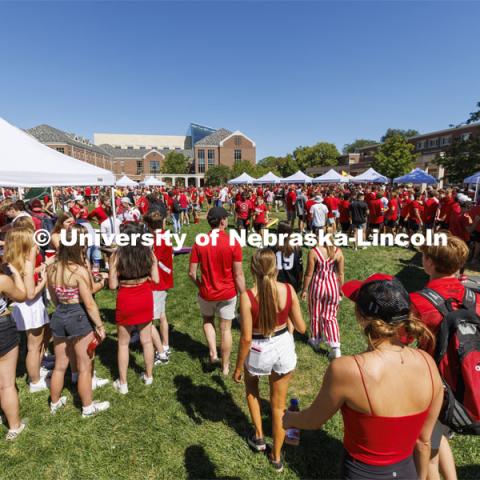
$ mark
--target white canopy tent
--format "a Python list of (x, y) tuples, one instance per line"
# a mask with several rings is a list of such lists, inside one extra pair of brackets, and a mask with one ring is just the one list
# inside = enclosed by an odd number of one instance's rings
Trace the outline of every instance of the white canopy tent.
[(372, 168), (368, 168), (364, 173), (358, 175), (351, 180), (352, 183), (388, 183), (389, 179), (376, 171)]
[(312, 179), (312, 183), (323, 183), (327, 184), (332, 183), (330, 184), (337, 183), (348, 183), (349, 179), (346, 177), (342, 175), (333, 169), (331, 169), (322, 175)]
[(280, 179), (281, 183), (310, 183), (312, 182), (312, 178), (299, 170), (297, 172), (285, 178)]
[(152, 176), (149, 176), (151, 177), (147, 177), (142, 183), (141, 181), (142, 185), (149, 186), (163, 186), (167, 185), (163, 181)]
[(110, 186), (115, 184), (115, 177), (110, 171), (94, 166), (61, 153), (41, 143), (22, 130), (12, 125), (0, 117), (0, 187), (40, 187), (63, 186), (90, 186), (99, 185)]
[(271, 172), (268, 172), (268, 173), (255, 180), (255, 182), (253, 183), (260, 184), (276, 184), (280, 182), (281, 178)]
[(245, 172), (239, 176), (235, 178), (228, 181), (228, 183), (233, 185), (242, 184), (251, 184), (257, 181), (256, 180), (256, 179), (252, 177), (248, 174)]
[(125, 187), (133, 187), (138, 186), (138, 183), (127, 176), (125, 175), (120, 178), (120, 179), (116, 181), (116, 186)]

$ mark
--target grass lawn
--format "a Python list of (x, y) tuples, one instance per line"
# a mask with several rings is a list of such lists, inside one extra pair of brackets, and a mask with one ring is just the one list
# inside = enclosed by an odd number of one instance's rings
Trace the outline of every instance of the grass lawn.
[[(170, 479), (192, 478), (267, 479), (275, 476), (265, 455), (251, 453), (243, 438), (251, 427), (242, 385), (235, 384), (231, 378), (223, 379), (219, 370), (210, 373), (203, 362), (208, 356), (194, 288), (187, 278), (188, 255), (174, 258), (175, 288), (170, 291), (167, 303), (167, 313), (171, 328), (170, 344), (173, 350), (170, 364), (156, 367), (153, 387), (144, 387), (139, 378), (143, 361), (140, 350), (132, 351), (129, 374), (129, 394), (125, 397), (115, 393), (110, 385), (96, 391), (95, 399), (111, 401), (110, 410), (91, 419), (81, 419), (78, 399), (68, 382), (64, 391), (68, 398), (68, 406), (53, 417), (48, 408), (48, 393), (28, 394), (25, 373), (19, 372), (18, 383), (22, 414), (28, 421), (28, 428), (14, 444), (0, 440), (0, 479)], [(338, 414), (319, 431), (302, 433), (300, 447), (286, 447), (284, 478), (337, 478), (342, 452), (342, 422)], [(419, 265), (419, 256), (409, 250), (397, 248), (372, 248), (356, 252), (345, 248), (346, 279), (364, 277), (376, 271), (396, 274), (410, 290), (421, 287), (426, 279)], [(318, 391), (328, 362), (326, 356), (314, 353), (306, 343), (306, 337), (297, 336), (298, 367), (289, 388), (289, 397), (298, 396), (301, 406), (309, 405)], [(108, 338), (98, 349), (96, 368), (98, 376), (117, 379), (115, 326), (114, 321), (115, 293), (103, 290), (96, 296), (108, 329)], [(452, 442), (460, 479), (480, 479), (480, 439), (456, 436)], [(344, 355), (359, 352), (366, 347), (354, 318), (352, 305), (346, 300), (340, 306), (339, 319)], [(195, 232), (207, 231), (206, 221), (185, 228), (188, 235), (187, 246), (192, 244)], [(248, 285), (252, 285), (249, 262), (253, 249), (245, 249), (244, 266)], [(268, 436), (270, 422), (268, 404), (265, 400), (263, 413)], [(239, 328), (234, 326), (234, 353), (237, 349)], [(268, 399), (268, 384), (262, 381), (263, 398)]]

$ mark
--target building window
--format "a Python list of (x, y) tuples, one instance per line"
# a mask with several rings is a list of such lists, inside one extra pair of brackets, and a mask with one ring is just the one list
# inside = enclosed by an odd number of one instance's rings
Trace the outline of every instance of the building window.
[(65, 153), (64, 149), (63, 147), (59, 147), (55, 149), (57, 150), (57, 151), (63, 154)]
[(431, 147), (435, 147), (439, 145), (439, 139), (437, 138), (433, 138), (429, 140), (428, 146)]
[(466, 141), (468, 141), (471, 135), (471, 133), (465, 133), (461, 135), (461, 140)]
[(416, 145), (416, 149), (419, 150), (421, 150), (425, 148), (425, 141), (418, 141)]
[(204, 162), (205, 158), (205, 150), (201, 149), (202, 150), (198, 150), (198, 158), (199, 160), (203, 160)]
[(241, 150), (239, 149), (235, 149), (234, 152), (234, 160), (236, 164), (242, 160)]
[(199, 158), (198, 161), (198, 172), (200, 173), (204, 173), (205, 171), (205, 160), (204, 158), (202, 159)]
[(143, 161), (141, 160), (137, 160), (136, 165), (136, 174), (138, 175), (142, 175), (144, 173), (143, 170), (144, 166), (143, 165)]
[(133, 150), (135, 148), (132, 146), (127, 146), (128, 151), (129, 150)]
[(234, 137), (234, 142), (235, 146), (240, 146), (241, 144), (241, 136), (238, 136), (238, 135)]
[(152, 174), (156, 174), (160, 173), (160, 161), (158, 160), (154, 160), (150, 161), (150, 173)]
[(451, 138), (450, 136), (446, 136), (441, 138), (441, 144), (442, 146), (447, 145), (449, 145), (451, 142)]
[(125, 172), (125, 161), (123, 160), (121, 160), (121, 173), (124, 174)]
[(208, 164), (209, 168), (215, 165), (215, 150), (213, 149), (208, 149), (207, 153), (208, 159)]

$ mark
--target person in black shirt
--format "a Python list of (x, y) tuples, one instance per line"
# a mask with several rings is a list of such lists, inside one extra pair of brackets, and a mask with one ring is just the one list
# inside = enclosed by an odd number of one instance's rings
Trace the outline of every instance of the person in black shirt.
[(361, 235), (363, 240), (365, 240), (365, 229), (368, 213), (368, 206), (364, 199), (364, 192), (358, 192), (356, 199), (350, 205), (350, 214), (353, 232), (355, 240), (355, 250), (357, 250), (357, 242), (356, 244), (357, 235)]

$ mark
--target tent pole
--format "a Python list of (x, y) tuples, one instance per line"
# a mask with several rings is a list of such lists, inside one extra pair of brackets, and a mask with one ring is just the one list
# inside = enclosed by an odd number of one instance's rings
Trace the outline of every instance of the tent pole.
[(54, 190), (52, 185), (50, 188), (51, 197), (52, 201), (52, 207), (54, 214), (56, 210), (55, 206), (55, 203)]
[(117, 232), (116, 215), (116, 211), (115, 194), (115, 188), (113, 185), (111, 188), (111, 198), (112, 206), (113, 224), (113, 228), (115, 235), (119, 232)]

